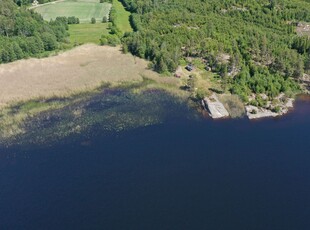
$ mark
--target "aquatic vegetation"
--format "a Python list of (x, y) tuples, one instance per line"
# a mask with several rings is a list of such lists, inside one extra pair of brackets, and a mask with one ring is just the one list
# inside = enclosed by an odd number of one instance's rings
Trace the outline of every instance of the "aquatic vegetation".
[(51, 99), (47, 100), (41, 99), (32, 100), (27, 102), (20, 102), (4, 109), (0, 110), (0, 130), (1, 128), (0, 137), (0, 144), (1, 140), (10, 138), (15, 136), (21, 134), (25, 133), (24, 124), (25, 121), (33, 117), (37, 114), (41, 113), (48, 110), (58, 109), (62, 108), (68, 104), (68, 101), (59, 98), (55, 99)]
[(191, 113), (186, 103), (183, 99), (173, 96), (162, 89), (148, 88), (150, 81), (142, 81), (144, 82), (130, 84), (126, 83), (121, 84), (116, 87), (112, 87), (105, 85), (92, 92), (78, 94), (70, 98), (65, 98), (55, 99), (48, 101), (32, 101), (25, 103), (21, 103), (6, 109), (6, 112), (2, 112), (3, 116), (10, 114), (15, 114), (12, 116), (6, 116), (6, 122), (1, 122), (0, 126), (4, 129), (6, 134), (0, 135), (0, 142), (4, 143), (8, 145), (12, 142), (17, 143), (45, 143), (51, 141), (57, 141), (77, 134), (90, 135), (96, 130), (99, 132), (118, 132), (134, 128), (157, 124), (174, 117), (183, 116), (186, 112), (190, 115)]

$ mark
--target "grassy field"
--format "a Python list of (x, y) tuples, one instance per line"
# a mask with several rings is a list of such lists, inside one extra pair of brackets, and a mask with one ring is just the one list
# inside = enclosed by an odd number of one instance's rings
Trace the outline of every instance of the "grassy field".
[(69, 25), (70, 41), (73, 44), (77, 44), (92, 43), (99, 44), (99, 40), (102, 34), (108, 34), (108, 23), (101, 23), (99, 22), (95, 24), (79, 24)]
[(40, 14), (41, 14), (44, 19), (48, 21), (55, 18), (59, 16), (64, 16), (68, 17), (73, 16), (79, 18), (81, 23), (89, 23), (93, 16), (99, 22), (102, 20), (103, 16), (108, 16), (111, 8), (111, 4), (107, 3), (99, 3), (99, 0), (64, 0), (62, 1), (54, 2), (41, 5), (32, 9)]
[(126, 11), (122, 4), (117, 0), (113, 0), (113, 6), (116, 10), (117, 14), (117, 19), (116, 23), (118, 28), (123, 32), (131, 32), (132, 30), (132, 28), (129, 21), (130, 12)]

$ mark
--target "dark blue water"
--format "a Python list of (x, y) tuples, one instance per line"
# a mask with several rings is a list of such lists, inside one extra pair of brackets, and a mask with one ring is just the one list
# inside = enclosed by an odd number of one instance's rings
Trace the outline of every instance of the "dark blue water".
[(223, 121), (175, 119), (160, 124), (107, 135), (98, 133), (87, 139), (82, 136), (71, 140), (67, 139), (60, 143), (45, 145), (16, 146), (0, 149), (0, 229), (157, 229), (266, 230), (310, 230), (310, 101), (299, 101), (294, 112), (279, 119), (268, 119), (252, 122), (245, 119)]

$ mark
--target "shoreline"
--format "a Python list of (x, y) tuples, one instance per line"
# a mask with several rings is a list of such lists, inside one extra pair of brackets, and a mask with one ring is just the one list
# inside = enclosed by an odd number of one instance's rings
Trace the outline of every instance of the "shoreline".
[[(125, 129), (127, 125), (139, 124), (141, 126), (152, 124), (160, 119), (162, 112), (156, 113), (151, 111), (160, 109), (161, 103), (157, 105), (153, 102), (166, 100), (175, 105), (188, 105), (185, 100), (187, 98), (176, 94), (172, 91), (170, 91), (161, 85), (149, 79), (144, 78), (141, 82), (120, 82), (116, 84), (104, 84), (95, 89), (82, 92), (64, 98), (56, 97), (47, 99), (38, 99), (15, 103), (1, 110), (0, 111), (0, 143), (6, 145), (20, 140), (23, 136), (36, 135), (35, 130), (39, 128), (40, 132), (50, 132), (49, 135), (55, 137), (66, 136), (70, 134), (76, 134), (88, 129), (89, 126), (100, 120), (106, 120), (104, 126), (111, 130), (119, 131)], [(133, 114), (131, 110), (127, 111), (129, 104), (136, 106), (142, 107)], [(59, 119), (64, 113), (72, 118), (68, 120)], [(157, 93), (167, 95), (164, 97), (153, 98)], [(45, 139), (38, 134), (37, 139)], [(105, 104), (107, 106), (97, 106)], [(166, 114), (170, 111), (165, 110)], [(114, 121), (116, 126), (112, 125)], [(143, 115), (147, 116), (142, 119)], [(68, 126), (69, 129), (63, 128)], [(152, 104), (152, 108), (148, 107)], [(135, 98), (139, 101), (134, 100)], [(147, 104), (147, 106), (142, 105)]]
[[(240, 115), (236, 117), (246, 117), (250, 120), (256, 120), (264, 118), (280, 117), (288, 113), (294, 109), (294, 103), (300, 95), (309, 95), (307, 94), (299, 94), (292, 98), (286, 98), (286, 101), (279, 101), (276, 106), (270, 106), (271, 102), (269, 102), (268, 108), (256, 106), (248, 104), (243, 104), (244, 108), (243, 114), (242, 111)], [(201, 104), (204, 110), (208, 112), (209, 116), (213, 119), (234, 119), (229, 111), (231, 110), (226, 104), (226, 107), (218, 97), (220, 96), (214, 93), (212, 95), (201, 100)], [(277, 107), (279, 111), (273, 109)], [(278, 98), (285, 97), (283, 95)], [(227, 95), (232, 97), (234, 95)]]
[(179, 89), (180, 85), (180, 81), (175, 78), (162, 76), (155, 72), (148, 69), (148, 61), (135, 57), (130, 54), (122, 54), (120, 47), (99, 46), (92, 44), (87, 44), (75, 48), (57, 55), (41, 59), (37, 59), (33, 58), (0, 65), (0, 126), (1, 130), (0, 137), (8, 138), (24, 133), (23, 125), (26, 120), (30, 118), (35, 117), (45, 112), (61, 109), (80, 100), (84, 100), (100, 92), (105, 89), (122, 87), (139, 86), (134, 89), (136, 93), (143, 93), (143, 91), (150, 89), (159, 89), (164, 91), (185, 101), (189, 97), (188, 93)]
[[(62, 107), (61, 103), (57, 105), (53, 104), (42, 105), (47, 101), (60, 100), (70, 100), (78, 95), (96, 93), (96, 91), (106, 85), (110, 87), (117, 87), (123, 85), (131, 85), (145, 81), (149, 81), (144, 88), (138, 89), (142, 91), (146, 89), (161, 89), (180, 98), (185, 101), (191, 99), (191, 93), (181, 88), (187, 78), (183, 76), (181, 79), (174, 77), (162, 76), (148, 68), (148, 61), (121, 52), (121, 47), (100, 46), (92, 44), (85, 44), (59, 54), (41, 59), (34, 58), (21, 60), (11, 63), (0, 65), (0, 116), (3, 120), (6, 114), (10, 114), (10, 110), (17, 106), (31, 104), (37, 104), (38, 109), (30, 111), (26, 110), (21, 112), (22, 113), (16, 121), (20, 124), (28, 116), (32, 116), (46, 110)], [(294, 99), (289, 98), (290, 103), (281, 104), (281, 110), (276, 113), (269, 110), (254, 106), (242, 104), (237, 99), (233, 100), (236, 95), (231, 95), (221, 94), (210, 100), (206, 96), (202, 101), (202, 105), (213, 119), (241, 117), (245, 115), (250, 119), (259, 119), (267, 117), (274, 117), (284, 115), (292, 109)], [(8, 125), (14, 125), (13, 118), (10, 122), (1, 122), (0, 127), (5, 123)], [(213, 100), (217, 100), (215, 104), (211, 106), (212, 114), (208, 108)], [(237, 112), (227, 107), (237, 107)], [(256, 110), (255, 115), (251, 112)], [(214, 112), (219, 114), (214, 116)]]

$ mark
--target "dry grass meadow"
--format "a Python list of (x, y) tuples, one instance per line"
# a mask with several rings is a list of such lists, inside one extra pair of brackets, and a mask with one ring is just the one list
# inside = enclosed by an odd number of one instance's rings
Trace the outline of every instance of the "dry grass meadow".
[(142, 81), (142, 76), (170, 85), (178, 84), (175, 78), (167, 78), (161, 77), (156, 73), (147, 69), (147, 61), (134, 57), (130, 54), (124, 54), (120, 51), (120, 47), (99, 46), (92, 44), (86, 44), (55, 56), (42, 59), (34, 59), (22, 60), (7, 64), (0, 65), (0, 107), (19, 101), (24, 101), (35, 98), (46, 98), (54, 96), (67, 96), (76, 92), (93, 89), (99, 86), (104, 82), (137, 81)]

